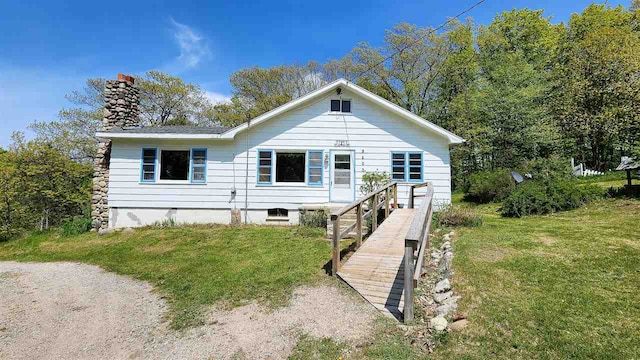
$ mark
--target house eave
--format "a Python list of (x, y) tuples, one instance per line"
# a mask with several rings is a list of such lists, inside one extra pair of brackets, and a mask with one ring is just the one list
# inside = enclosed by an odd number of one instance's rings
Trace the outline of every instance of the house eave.
[(223, 134), (194, 134), (172, 133), (125, 133), (103, 132), (97, 132), (95, 136), (99, 138), (116, 139), (156, 139), (179, 140), (231, 140), (234, 138)]

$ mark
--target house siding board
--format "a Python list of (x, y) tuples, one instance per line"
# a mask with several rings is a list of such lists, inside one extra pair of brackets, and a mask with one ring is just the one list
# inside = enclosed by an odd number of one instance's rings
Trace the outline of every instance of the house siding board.
[[(352, 99), (352, 113), (347, 115), (329, 113), (329, 96), (288, 112), (239, 134), (231, 141), (183, 140), (148, 140), (114, 139), (111, 156), (109, 196), (109, 208), (166, 208), (219, 209), (244, 208), (246, 188), (244, 176), (248, 166), (248, 180), (249, 208), (258, 210), (279, 207), (294, 210), (304, 205), (328, 203), (329, 199), (329, 180), (330, 172), (325, 161), (322, 185), (266, 185), (257, 183), (257, 151), (263, 149), (276, 150), (322, 150), (325, 157), (332, 150), (355, 150), (355, 174), (356, 190), (361, 185), (363, 172), (377, 170), (389, 172), (391, 152), (423, 152), (423, 179), (434, 183), (435, 201), (442, 203), (450, 203), (450, 169), (449, 152), (447, 140), (398, 116), (378, 107), (367, 100), (345, 90), (342, 97)], [(159, 149), (180, 149), (207, 148), (206, 184), (190, 184), (140, 183), (140, 156), (142, 147), (155, 147)], [(399, 188), (399, 201), (407, 205), (410, 183), (400, 183)], [(350, 147), (335, 147), (337, 140), (348, 140)], [(231, 190), (234, 186), (237, 192), (234, 200), (231, 196)], [(249, 153), (248, 159), (245, 150), (248, 135)]]

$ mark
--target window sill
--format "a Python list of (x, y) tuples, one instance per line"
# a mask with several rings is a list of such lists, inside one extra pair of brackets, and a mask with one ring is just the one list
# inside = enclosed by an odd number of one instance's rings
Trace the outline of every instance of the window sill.
[(207, 183), (197, 183), (186, 181), (164, 181), (148, 182), (144, 182), (140, 181), (139, 184), (142, 185), (207, 185)]
[(266, 222), (288, 222), (289, 220), (289, 218), (288, 217), (274, 216), (269, 216), (266, 218)]

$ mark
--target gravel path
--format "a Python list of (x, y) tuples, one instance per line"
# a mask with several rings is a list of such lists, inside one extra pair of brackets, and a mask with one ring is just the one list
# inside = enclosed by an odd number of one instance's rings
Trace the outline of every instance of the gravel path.
[(273, 359), (286, 358), (291, 352), (300, 334), (305, 333), (317, 337), (329, 337), (356, 345), (369, 339), (377, 312), (362, 300), (344, 290), (331, 286), (297, 289), (289, 306), (271, 311), (257, 304), (252, 304), (228, 311), (211, 311), (208, 316), (208, 325), (179, 332), (169, 330), (165, 315), (168, 307), (148, 283), (104, 271), (98, 267), (74, 263), (30, 263), (0, 262), (0, 359), (94, 359), (98, 358), (121, 359), (151, 358), (156, 359), (226, 359), (234, 357), (257, 359), (269, 358)]

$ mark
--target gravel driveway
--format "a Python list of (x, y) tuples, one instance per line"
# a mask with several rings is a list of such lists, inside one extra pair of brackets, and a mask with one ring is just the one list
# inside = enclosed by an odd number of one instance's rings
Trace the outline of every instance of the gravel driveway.
[(0, 359), (94, 359), (99, 358), (120, 359), (143, 358), (185, 359), (270, 358), (286, 358), (291, 352), (301, 332), (317, 337), (330, 337), (356, 345), (368, 340), (377, 312), (362, 300), (344, 290), (331, 286), (297, 289), (289, 306), (271, 311), (255, 303), (228, 311), (217, 311), (213, 308), (207, 317), (209, 325), (178, 332), (169, 330), (165, 315), (167, 305), (148, 283), (107, 272), (95, 266), (73, 263), (30, 263), (0, 262)]

